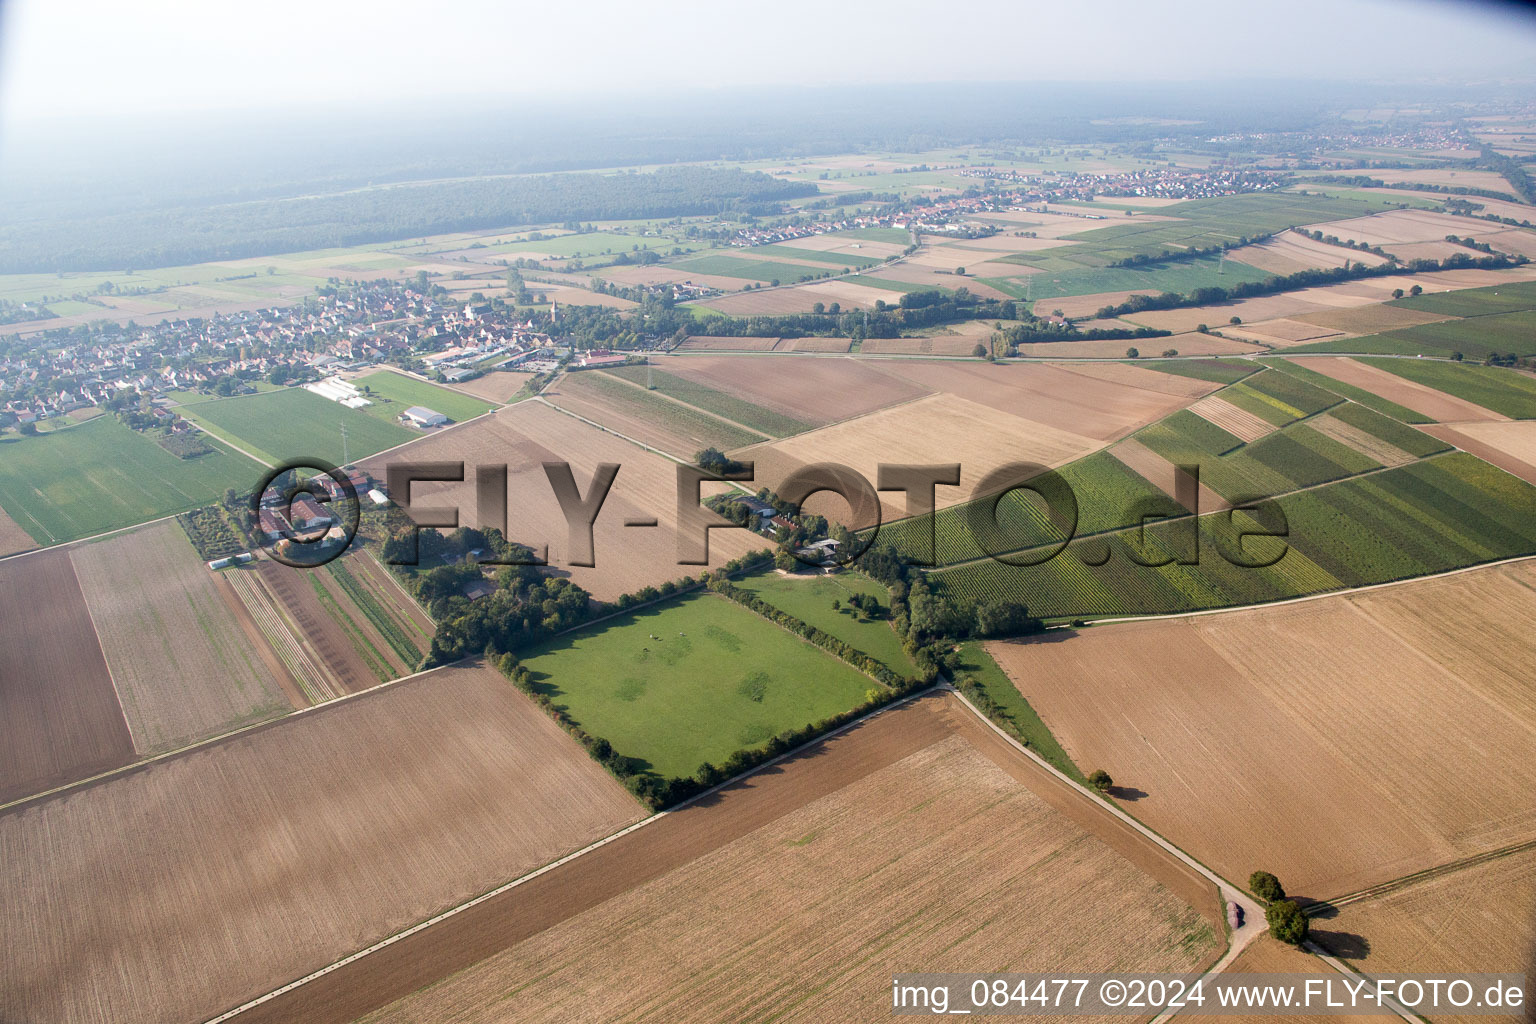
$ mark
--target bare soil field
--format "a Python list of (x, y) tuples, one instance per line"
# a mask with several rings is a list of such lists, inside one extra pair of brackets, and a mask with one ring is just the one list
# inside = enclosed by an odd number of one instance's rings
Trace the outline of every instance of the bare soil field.
[[(1155, 288), (1129, 291), (1116, 291), (1074, 296), (1066, 296), (1035, 300), (1032, 311), (1038, 316), (1045, 315), (1059, 309), (1067, 318), (1077, 318), (1093, 316), (1102, 308), (1109, 306), (1118, 306), (1136, 295), (1157, 295)], [(1136, 314), (1136, 325), (1141, 325), (1140, 318), (1143, 314)]]
[(1439, 314), (1383, 304), (1374, 304), (1357, 307), (1333, 309), (1296, 315), (1294, 320), (1348, 334), (1369, 335), (1422, 324), (1439, 322), (1454, 318)]
[(1293, 895), (1322, 900), (1536, 836), (1536, 698), (1528, 683), (1529, 640), (1536, 625), (1536, 564), (1521, 562), (1345, 595), (1251, 610), (1101, 626), (1055, 642), (993, 643), (992, 652), (1078, 764), (1100, 766), (1137, 796), (1130, 802), (1137, 816), (1228, 878), (1243, 879), (1259, 867), (1275, 872)]
[[(1523, 229), (1510, 229), (1505, 231), (1484, 232), (1480, 230), (1474, 235), (1479, 242), (1486, 242), (1499, 251), (1536, 258), (1536, 232)], [(1536, 218), (1536, 209), (1532, 209), (1526, 219)]]
[(1220, 328), (1222, 333), (1277, 347), (1285, 347), (1328, 338), (1342, 337), (1344, 332), (1296, 319), (1281, 318), (1252, 324), (1245, 323), (1240, 326), (1225, 325)]
[(1536, 483), (1536, 421), (1515, 421), (1465, 422), (1452, 426), (1434, 425), (1420, 427), (1425, 431), (1529, 482)]
[(686, 352), (703, 351), (750, 351), (763, 352), (772, 351), (780, 340), (775, 337), (691, 336), (677, 346), (677, 350)]
[(1465, 218), (1429, 210), (1407, 209), (1387, 211), (1371, 215), (1308, 226), (1312, 230), (1318, 230), (1338, 237), (1381, 246), (1391, 252), (1397, 252), (1392, 243), (1442, 242), (1447, 234), (1465, 235), (1469, 233), (1469, 224), (1476, 223)]
[[(554, 923), (439, 984), (420, 990), (366, 1018), (368, 1024), (450, 1018), (469, 1024), (494, 1021), (693, 1019), (869, 1020), (889, 1011), (889, 973), (904, 970), (954, 970), (983, 961), (1000, 970), (1188, 970), (1209, 961), (1218, 943), (1206, 918), (1107, 842), (1032, 790), (1039, 783), (1012, 764), (1023, 759), (962, 720), (945, 698), (929, 698), (867, 723), (827, 744), (819, 756), (803, 757), (728, 792), (712, 807), (685, 810), (679, 818), (740, 819), (791, 784), (801, 796), (780, 814), (676, 851), (653, 876)], [(635, 848), (671, 822), (650, 825), (612, 845)], [(631, 852), (625, 863), (646, 864)]]
[[(737, 292), (700, 301), (695, 305), (736, 316), (768, 315), (790, 313), (809, 313), (817, 301), (841, 301), (845, 306), (854, 304), (851, 298), (844, 297), (840, 294), (829, 299), (825, 293), (812, 293), (807, 285)], [(877, 292), (876, 298), (887, 298), (886, 294), (877, 289), (866, 288), (862, 291)], [(871, 308), (875, 299), (871, 298), (868, 303)]]
[(603, 268), (600, 273), (603, 280), (618, 284), (634, 285), (638, 284), (691, 283), (730, 292), (740, 291), (747, 282), (743, 279), (719, 275), (711, 275), (683, 271), (666, 264), (648, 266)]
[[(699, 572), (699, 568), (677, 565), (676, 526), (676, 464), (535, 399), (508, 407), (458, 429), (429, 436), (363, 466), (381, 479), (388, 463), (398, 461), (465, 461), (465, 483), (416, 483), (410, 499), (420, 506), (458, 507), (461, 523), (476, 522), (474, 467), (480, 464), (507, 464), (509, 537), (539, 550), (548, 544), (551, 571), (574, 581), (604, 601), (644, 587)], [(569, 462), (578, 487), (585, 495), (598, 463), (613, 462), (622, 466), (594, 527), (595, 567), (569, 566), (566, 522), (543, 469), (544, 461)], [(765, 544), (761, 539), (734, 528), (710, 532), (711, 565), (716, 566)], [(695, 362), (724, 361), (762, 367), (755, 357), (686, 357), (667, 360), (667, 370), (674, 373)], [(628, 519), (657, 520), (657, 527), (626, 528), (623, 523)], [(838, 365), (842, 360), (804, 360), (807, 365)]]
[[(1245, 324), (1283, 318), (1294, 317), (1299, 313), (1321, 311), (1332, 307), (1322, 303), (1301, 298), (1302, 292), (1292, 292), (1277, 295), (1263, 296), (1210, 306), (1165, 310), (1153, 310), (1127, 314), (1122, 318), (1135, 325), (1173, 331), (1177, 334), (1195, 331), (1201, 323), (1217, 329), (1228, 324), (1232, 316), (1238, 316)], [(1149, 339), (1150, 344), (1156, 344), (1166, 339)]]
[[(952, 290), (962, 287), (981, 297), (1009, 300), (1012, 296), (971, 276), (971, 273), (987, 274), (974, 258), (967, 263), (963, 255), (957, 263), (947, 264), (944, 270), (922, 266), (909, 261), (883, 268), (860, 276), (874, 279), (900, 282), (928, 288), (940, 288)], [(969, 273), (965, 276), (954, 275), (952, 268), (957, 266), (966, 266)]]
[(1231, 258), (1277, 275), (1287, 275), (1310, 269), (1328, 269), (1342, 267), (1346, 262), (1367, 264), (1373, 266), (1386, 262), (1385, 258), (1374, 254), (1332, 245), (1289, 231), (1282, 231), (1267, 241), (1235, 249), (1228, 254)]
[[(434, 991), (452, 993), (463, 978), (463, 1010), (477, 1012), (480, 987), (532, 940), (581, 932), (615, 900), (696, 861), (723, 862), (745, 843), (761, 851), (763, 831), (804, 811), (821, 814), (835, 809), (858, 823), (869, 819), (838, 793), (958, 734), (1035, 794), (1145, 872), (1211, 923), (1220, 922), (1221, 905), (1209, 883), (1103, 809), (1020, 756), (949, 697), (932, 694), (867, 720), (768, 769), (499, 894), (455, 916), (242, 1014), (242, 1024), (304, 1020), (309, 1024), (343, 1024), (405, 996), (412, 999), (388, 1010), (387, 1020), (400, 1013), (436, 1012), (417, 1000), (431, 997), (425, 987), (450, 977)], [(948, 875), (918, 849), (922, 862), (907, 869), (905, 878), (868, 897), (882, 908), (908, 905), (924, 885)], [(712, 901), (705, 918), (697, 892), (689, 894), (696, 925), (714, 934), (722, 926)], [(816, 838), (798, 834), (777, 855), (821, 857)], [(1199, 929), (1176, 954), (1199, 957)], [(889, 936), (888, 915), (878, 916), (868, 924)], [(600, 976), (623, 969), (621, 959), (609, 957)], [(600, 1016), (639, 1012), (617, 1003)], [(688, 956), (708, 955), (703, 934)], [(1129, 879), (1134, 891), (1146, 893), (1145, 881)], [(897, 789), (876, 785), (873, 799)], [(1177, 922), (1167, 920), (1151, 934), (1160, 935)], [(944, 813), (915, 805), (911, 814)], [(678, 994), (691, 997), (698, 986), (684, 986)], [(1130, 949), (1145, 949), (1141, 939), (1131, 939)], [(927, 807), (944, 808), (951, 804), (935, 799)], [(608, 940), (634, 941), (622, 932)], [(775, 892), (784, 892), (782, 877), (775, 880)], [(695, 877), (713, 883), (714, 873)], [(458, 974), (484, 960), (484, 967)], [(1025, 924), (1029, 943), (1036, 933)], [(847, 826), (830, 823), (842, 835)]]
[(860, 346), (860, 354), (967, 356), (972, 355), (975, 347), (981, 341), (977, 337), (962, 335), (932, 335), (919, 337), (884, 339), (866, 339)]
[(1063, 363), (1058, 368), (1065, 371), (1097, 380), (1136, 388), (1174, 397), (1195, 399), (1206, 395), (1218, 388), (1218, 384), (1193, 378), (1179, 376), (1122, 362), (1097, 364)]
[(3, 509), (0, 509), (0, 556), (31, 550), (38, 545)]
[[(1185, 356), (1203, 356), (1238, 355), (1265, 351), (1262, 347), (1251, 343), (1190, 331), (1172, 336), (1135, 341), (1119, 340), (1097, 340), (1036, 343), (1018, 346), (1018, 355), (1024, 357), (1065, 359), (1080, 358), (1125, 359), (1128, 347), (1136, 347), (1149, 357), (1170, 348)], [(1133, 324), (1125, 324), (1121, 326), (1138, 326)]]
[(640, 819), (640, 807), (553, 722), (492, 669), (448, 667), (356, 699), (332, 704), (0, 815), (0, 853), (13, 887), (0, 908), (0, 925), (8, 936), (8, 969), (0, 979), (0, 1019), (40, 1022), (154, 1022), (203, 1020)]
[(1346, 383), (1355, 385), (1437, 421), (1446, 422), (1477, 421), (1505, 421), (1507, 417), (1467, 401), (1347, 357), (1322, 357), (1305, 360), (1306, 367)]
[(779, 352), (844, 353), (850, 350), (853, 339), (844, 337), (804, 337), (795, 339), (782, 339), (773, 350)]
[(535, 374), (515, 371), (493, 371), (473, 380), (445, 386), (485, 400), (503, 404), (511, 400)]
[[(1366, 974), (1446, 974), (1464, 972), (1529, 973), (1536, 942), (1536, 851), (1527, 850), (1434, 876), (1379, 896), (1350, 904), (1312, 921), (1312, 931), (1318, 943)], [(1529, 1019), (1522, 1011), (1499, 1017), (1439, 1014), (1434, 1019), (1473, 1021)]]
[(1307, 420), (1307, 426), (1365, 455), (1385, 467), (1394, 467), (1415, 461), (1415, 456), (1355, 426), (1325, 413)]
[(121, 701), (137, 754), (145, 757), (292, 711), (292, 705), (270, 673), (263, 652), (254, 645), (218, 588), (219, 578), (207, 569), (177, 523), (171, 520), (71, 549), (71, 558)]
[[(1177, 487), (1179, 472), (1174, 465), (1133, 438), (1126, 438), (1113, 446), (1108, 450), (1117, 460), (1171, 497), (1177, 500)], [(1229, 507), (1227, 502), (1207, 485), (1200, 483), (1198, 493), (1198, 511), (1203, 513)]]
[(1276, 430), (1276, 426), (1245, 410), (1233, 405), (1216, 394), (1191, 405), (1189, 410), (1246, 442), (1255, 441)]
[(67, 548), (0, 561), (0, 709), (0, 804), (128, 763), (134, 758), (132, 740)]
[(881, 365), (927, 390), (941, 392), (1049, 426), (1105, 441), (1122, 437), (1189, 404), (1188, 398), (1113, 380), (1075, 373), (1065, 366), (1035, 363), (1001, 363), (916, 361), (895, 361)]
[(791, 417), (810, 423), (821, 424), (853, 417), (925, 395), (929, 390), (886, 370), (889, 365), (851, 359), (816, 359), (771, 362), (736, 356), (687, 356), (656, 363), (668, 372), (701, 383)]
[[(831, 461), (857, 471), (874, 486), (880, 463), (959, 463), (962, 467), (959, 487), (938, 487), (936, 498), (939, 509), (966, 499), (988, 472), (1015, 461), (1055, 467), (1102, 448), (1101, 440), (1042, 422), (1017, 416), (977, 402), (944, 393), (788, 438), (740, 449), (733, 457), (754, 460), (757, 481), (777, 490), (781, 481), (801, 466)], [(803, 507), (853, 527), (874, 525), (874, 509), (861, 507), (850, 509), (842, 497), (826, 493), (812, 496)], [(882, 492), (880, 519), (887, 522), (905, 515), (905, 497), (899, 492)]]
[(783, 246), (817, 252), (828, 252), (882, 259), (900, 255), (905, 246), (896, 243), (861, 240), (830, 234), (820, 234), (777, 243)]
[[(1327, 974), (1333, 969), (1317, 958), (1295, 947), (1283, 943), (1264, 934), (1252, 943), (1224, 970), (1224, 974), (1252, 973), (1259, 974)], [(1384, 1012), (1376, 1014), (1309, 1014), (1289, 1013), (1283, 1018), (1288, 1024), (1381, 1024), (1403, 1020), (1394, 1013)]]
[[(1401, 183), (1442, 185), (1452, 187), (1459, 186), (1513, 194), (1509, 183), (1502, 175), (1495, 171), (1460, 168), (1410, 168), (1382, 170), (1374, 173), (1389, 185)], [(1469, 196), (1476, 202), (1480, 197)]]
[(731, 424), (654, 392), (647, 391), (619, 378), (597, 372), (567, 373), (544, 393), (544, 399), (554, 405), (601, 424), (609, 429), (681, 458), (691, 458), (693, 454), (707, 447), (726, 449), (767, 435), (763, 432)]

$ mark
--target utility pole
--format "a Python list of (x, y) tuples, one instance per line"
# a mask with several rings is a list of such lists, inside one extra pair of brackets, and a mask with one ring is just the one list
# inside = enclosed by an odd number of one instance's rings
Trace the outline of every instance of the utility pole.
[(350, 463), (348, 451), (345, 423), (339, 423), (343, 448), (343, 464), (344, 466)]

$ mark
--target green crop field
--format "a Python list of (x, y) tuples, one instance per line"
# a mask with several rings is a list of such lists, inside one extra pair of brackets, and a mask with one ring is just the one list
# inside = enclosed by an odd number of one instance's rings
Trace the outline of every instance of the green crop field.
[[(890, 607), (890, 595), (886, 587), (859, 572), (848, 570), (832, 576), (808, 573), (785, 576), (775, 572), (767, 572), (737, 580), (736, 586), (753, 594), (782, 611), (803, 621), (881, 661), (899, 675), (916, 675), (917, 667), (907, 655), (888, 617), (861, 620), (858, 612), (846, 603), (854, 595), (876, 598), (887, 617)], [(841, 610), (832, 608), (834, 600), (842, 604)]]
[(733, 396), (708, 386), (654, 367), (627, 366), (601, 371), (644, 386), (649, 381), (657, 392), (773, 437), (781, 437), (810, 430), (812, 425)]
[(1422, 458), (1448, 450), (1450, 446), (1438, 439), (1352, 401), (1329, 410), (1331, 416), (1379, 438), (1416, 457)]
[(1262, 360), (1265, 365), (1284, 373), (1350, 400), (1403, 423), (1430, 423), (1430, 418), (1356, 386), (1339, 381), (1305, 367), (1304, 362), (1273, 358)]
[[(1037, 253), (1022, 253), (1006, 257), (1004, 261), (1041, 267), (1048, 272), (1065, 272), (1078, 268), (1103, 268), (1113, 261), (1138, 255), (1154, 257), (1184, 249), (1202, 249), (1305, 224), (1356, 217), (1397, 206), (1390, 198), (1344, 197), (1333, 195), (1302, 195), (1291, 192), (1262, 192), (1187, 201), (1158, 209), (1157, 216), (1180, 218), (1174, 221), (1116, 217), (1108, 226), (1086, 230), (1069, 238), (1073, 244)], [(1238, 264), (1228, 261), (1228, 274)], [(1238, 278), (1218, 278), (1213, 285), (1227, 279), (1235, 282)]]
[(534, 685), (589, 733), (608, 740), (619, 753), (643, 760), (662, 777), (692, 775), (705, 760), (718, 765), (738, 749), (757, 747), (779, 733), (811, 724), (858, 706), (877, 683), (836, 658), (727, 599), (714, 594), (698, 593), (610, 620), (591, 629), (543, 643), (520, 660), (532, 672)]
[(275, 465), (301, 457), (317, 457), (339, 466), (344, 461), (341, 427), (346, 426), (346, 454), (353, 462), (422, 435), (412, 430), (345, 407), (300, 388), (289, 389), (204, 403), (179, 410), (215, 435)]
[[(1141, 514), (1178, 514), (1183, 511), (1167, 495), (1104, 450), (1069, 464), (1057, 471), (1071, 489), (1077, 505), (1078, 518), (1074, 534), (1078, 536), (1123, 528), (1139, 521)], [(997, 504), (995, 538), (1008, 550), (1058, 543), (1065, 534), (1050, 523), (1040, 498), (1030, 491), (1014, 491), (1004, 496)], [(935, 564), (940, 566), (986, 557), (980, 544), (988, 539), (973, 524), (973, 517), (989, 515), (989, 499), (944, 508), (932, 517), (935, 546)], [(907, 558), (919, 557), (925, 551), (928, 522), (927, 517), (903, 520), (881, 528), (876, 543), (893, 545)]]
[(480, 399), (390, 371), (382, 370), (357, 379), (353, 383), (360, 388), (367, 387), (374, 404), (359, 410), (391, 423), (409, 406), (423, 406), (446, 415), (454, 422), (461, 422), (491, 411), (495, 406)]
[(1144, 565), (1190, 552), (1191, 519), (1149, 527), (1143, 544), (1132, 533), (1078, 540), (1059, 557), (1036, 567), (1014, 566), (988, 560), (938, 572), (932, 577), (957, 597), (1019, 600), (1039, 617), (1064, 618), (1172, 613), (1265, 602), (1444, 571), (1498, 559), (1536, 553), (1536, 488), (1465, 453), (1452, 454), (1282, 497), (1276, 502), (1286, 518), (1287, 539), (1250, 538), (1242, 548), (1257, 560), (1285, 551), (1272, 566), (1251, 568), (1233, 563), (1221, 551), (1235, 552), (1235, 538), (1224, 513), (1199, 519), (1199, 564)]
[(765, 255), (782, 259), (801, 259), (843, 267), (863, 268), (873, 266), (883, 261), (873, 257), (800, 248), (795, 246), (770, 244), (752, 247), (751, 252), (755, 255)]
[(1361, 358), (1362, 362), (1466, 400), (1515, 419), (1536, 418), (1536, 380), (1510, 369), (1467, 365), (1450, 362), (1391, 359)]
[(1298, 346), (1290, 351), (1317, 352), (1343, 352), (1394, 355), (1425, 355), (1447, 357), (1459, 352), (1469, 359), (1480, 360), (1494, 353), (1524, 355), (1536, 353), (1536, 309), (1489, 314), (1419, 325), (1372, 336), (1337, 340)]
[(731, 277), (764, 282), (778, 281), (784, 285), (823, 276), (834, 268), (823, 269), (764, 260), (745, 259), (727, 255), (709, 255), (686, 260), (672, 265), (675, 269), (691, 273)]
[(214, 453), (184, 460), (172, 455), (150, 436), (133, 431), (108, 415), (82, 424), (35, 437), (8, 437), (0, 441), (0, 506), (40, 544), (64, 542), (208, 505), (230, 487), (244, 490), (257, 486), (263, 474), (263, 467), (213, 441)]
[(1256, 363), (1232, 360), (1212, 359), (1190, 360), (1137, 361), (1136, 365), (1166, 373), (1222, 384), (1231, 384), (1258, 371), (1262, 367)]
[(1423, 294), (1392, 301), (1390, 305), (1450, 316), (1469, 317), (1536, 309), (1536, 281), (1508, 283), (1481, 288)]

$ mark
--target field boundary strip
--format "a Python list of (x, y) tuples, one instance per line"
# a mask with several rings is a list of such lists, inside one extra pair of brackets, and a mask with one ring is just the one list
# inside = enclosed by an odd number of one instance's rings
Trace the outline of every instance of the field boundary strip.
[(102, 663), (113, 691), (114, 698), (136, 756), (138, 752), (137, 743), (132, 725), (129, 721), (123, 702), (122, 693), (108, 658), (100, 627), (96, 620), (92, 607), (79, 580), (79, 572), (71, 555), (66, 555), (65, 559), (69, 563), (71, 575), (75, 578), (76, 586), (80, 591), (82, 605), (90, 622), (97, 647), (102, 657)]
[(687, 800), (632, 824), (610, 835), (407, 928), (392, 934), (367, 947), (207, 1020), (204, 1024), (223, 1024), (244, 1013), (463, 913), (647, 826), (651, 825), (750, 777), (842, 734), (876, 717), (944, 689), (936, 684), (893, 701), (748, 770), (740, 773)]
[(178, 518), (184, 512), (177, 512), (128, 526), (120, 527), (97, 534), (59, 543), (52, 543), (22, 551), (0, 555), (0, 561), (16, 559), (49, 551), (66, 549), (72, 546), (88, 544), (111, 537), (117, 534), (124, 533)]
[(1267, 608), (1325, 599), (1343, 598), (1378, 589), (1440, 579), (1464, 573), (1480, 571), (1536, 559), (1536, 554), (1526, 554), (1457, 568), (1441, 572), (1408, 577), (1355, 587), (1349, 587), (1256, 604), (1240, 605), (1181, 612), (1132, 616), (1121, 616), (1085, 620), (1088, 625), (1098, 625), (1186, 618), (1252, 610), (1258, 608)]

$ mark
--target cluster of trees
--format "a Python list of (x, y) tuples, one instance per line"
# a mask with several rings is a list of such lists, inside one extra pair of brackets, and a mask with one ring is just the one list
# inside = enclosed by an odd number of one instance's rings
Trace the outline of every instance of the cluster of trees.
[(1494, 250), (1490, 244), (1485, 242), (1478, 242), (1474, 237), (1461, 237), (1454, 234), (1445, 235), (1445, 241), (1489, 254), (1493, 254)]
[(1235, 300), (1327, 285), (1360, 278), (1463, 268), (1496, 269), (1526, 264), (1529, 260), (1523, 255), (1511, 257), (1499, 255), (1477, 258), (1458, 252), (1442, 260), (1416, 259), (1404, 265), (1387, 263), (1372, 267), (1361, 264), (1347, 264), (1341, 268), (1310, 269), (1257, 282), (1241, 282), (1230, 287), (1202, 287), (1188, 294), (1168, 292), (1153, 296), (1135, 295), (1123, 303), (1103, 307), (1095, 314), (1100, 318), (1110, 318), (1147, 311), (1219, 304)]
[(19, 219), (0, 225), (0, 273), (141, 268), (249, 257), (523, 223), (652, 218), (745, 212), (759, 214), (778, 212), (782, 201), (817, 194), (816, 186), (741, 170), (686, 166), (646, 173), (546, 175), (515, 179), (487, 178), (406, 184), (391, 188), (358, 189), (304, 197), (163, 208), (137, 209), (64, 219)]
[(25, 305), (13, 302), (9, 300), (0, 299), (0, 325), (4, 325), (56, 318), (57, 314), (41, 304)]
[(1266, 903), (1266, 920), (1271, 935), (1278, 940), (1295, 945), (1302, 943), (1307, 937), (1309, 929), (1308, 917), (1295, 900), (1288, 899), (1282, 885), (1276, 876), (1266, 871), (1256, 871), (1249, 877), (1249, 890)]
[(1524, 203), (1536, 205), (1536, 185), (1520, 161), (1499, 152), (1489, 145), (1484, 144), (1475, 165), (1485, 167), (1503, 176), (1518, 196)]
[(1326, 244), (1374, 254), (1387, 259), (1393, 262), (1397, 262), (1397, 257), (1378, 246), (1374, 246), (1365, 242), (1358, 242), (1354, 239), (1342, 240), (1331, 234), (1325, 234), (1319, 230), (1309, 230), (1299, 227), (1292, 227), (1293, 232)]
[(1171, 332), (1147, 327), (1082, 330), (1071, 324), (1061, 325), (1048, 320), (1032, 319), (1026, 322), (1010, 326), (997, 333), (993, 339), (993, 349), (995, 353), (1010, 357), (1016, 354), (1019, 346), (1036, 343), (1058, 341), (1125, 340), (1152, 338), (1168, 336)]

